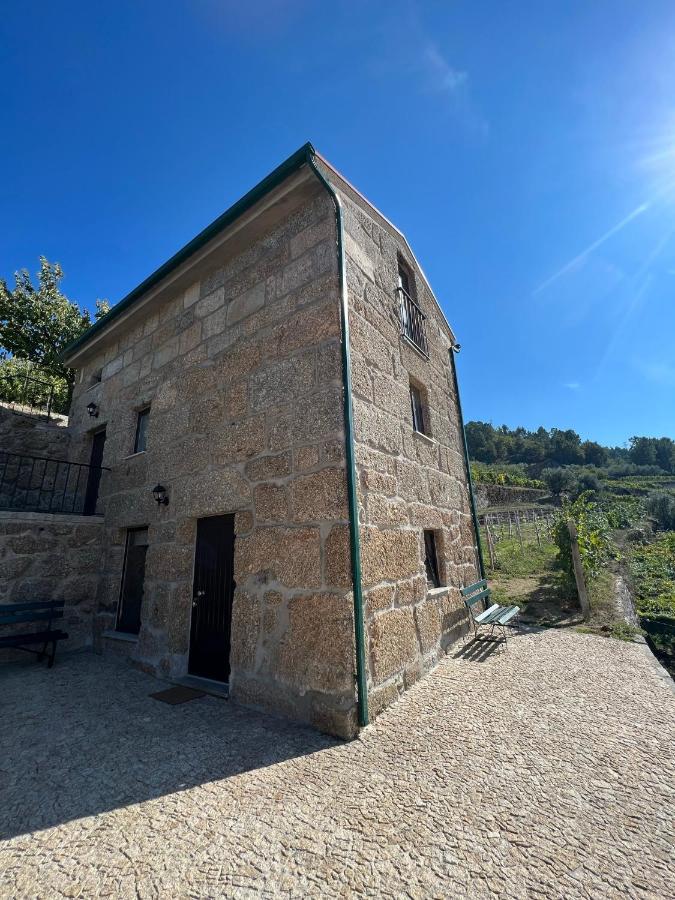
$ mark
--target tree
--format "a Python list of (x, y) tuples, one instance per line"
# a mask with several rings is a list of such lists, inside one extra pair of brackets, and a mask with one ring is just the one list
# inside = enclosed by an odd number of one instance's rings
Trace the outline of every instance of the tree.
[(575, 480), (572, 474), (569, 470), (562, 468), (547, 468), (542, 470), (541, 476), (547, 485), (553, 495), (558, 496), (564, 492), (572, 490), (575, 485)]
[(654, 440), (646, 437), (641, 437), (635, 436), (630, 438), (630, 449), (629, 453), (631, 462), (637, 465), (657, 465), (657, 460), (656, 449)]
[(601, 467), (606, 465), (608, 455), (606, 449), (596, 442), (592, 441), (584, 441), (581, 447), (586, 465), (591, 465)]
[[(92, 322), (89, 311), (81, 308), (62, 294), (59, 287), (64, 274), (59, 264), (52, 264), (41, 256), (37, 288), (33, 285), (30, 275), (25, 269), (15, 273), (15, 287), (11, 291), (4, 280), (0, 279), (0, 355), (2, 359), (15, 358), (28, 361), (38, 368), (46, 375), (55, 377), (65, 383), (69, 395), (72, 390), (74, 372), (63, 364), (60, 357), (65, 348), (91, 326)], [(95, 318), (99, 318), (109, 310), (109, 303), (104, 300), (97, 300)]]
[(551, 429), (551, 442), (552, 460), (560, 465), (581, 464), (584, 462), (584, 456), (579, 435), (571, 429), (564, 430), (558, 429)]

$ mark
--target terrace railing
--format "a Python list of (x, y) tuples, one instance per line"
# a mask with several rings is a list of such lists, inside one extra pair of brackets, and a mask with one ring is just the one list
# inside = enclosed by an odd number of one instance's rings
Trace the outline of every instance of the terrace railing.
[(416, 301), (400, 286), (398, 290), (399, 296), (401, 333), (417, 347), (424, 355), (428, 357), (428, 345), (425, 322), (426, 317)]
[(105, 468), (65, 460), (21, 454), (0, 450), (0, 509), (31, 512), (77, 514), (75, 515), (96, 515), (100, 479)]
[(5, 374), (0, 377), (0, 403), (17, 411), (37, 412), (50, 418), (54, 412), (55, 396), (55, 389), (53, 384), (26, 374)]

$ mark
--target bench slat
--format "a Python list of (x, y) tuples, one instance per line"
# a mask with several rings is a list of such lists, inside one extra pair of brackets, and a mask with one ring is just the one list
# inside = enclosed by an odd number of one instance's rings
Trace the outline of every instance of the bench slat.
[(470, 607), (484, 599), (487, 600), (490, 596), (492, 592), (488, 589), (482, 591), (478, 594), (474, 596), (470, 597), (466, 597), (464, 600), (465, 604)]
[(500, 612), (503, 608), (497, 604), (494, 604), (483, 612), (475, 616), (474, 619), (478, 624), (489, 624)]
[(499, 624), (503, 625), (510, 621), (514, 616), (520, 612), (520, 608), (516, 606), (506, 608), (505, 612), (499, 617)]
[(474, 592), (480, 589), (487, 587), (487, 580), (482, 580), (478, 582), (461, 589), (461, 594), (465, 597)]
[(62, 618), (64, 614), (62, 610), (52, 610), (54, 611), (34, 612), (20, 612), (8, 615), (0, 615), (0, 625), (27, 622), (47, 621), (54, 619)]
[(0, 647), (16, 647), (23, 644), (27, 644), (42, 643), (46, 641), (60, 640), (68, 638), (68, 634), (60, 630), (54, 631), (39, 632), (28, 634), (21, 634), (4, 636), (0, 637)]
[(0, 612), (16, 612), (30, 610), (63, 608), (65, 604), (65, 600), (45, 600), (41, 601), (35, 601), (10, 604), (0, 604)]

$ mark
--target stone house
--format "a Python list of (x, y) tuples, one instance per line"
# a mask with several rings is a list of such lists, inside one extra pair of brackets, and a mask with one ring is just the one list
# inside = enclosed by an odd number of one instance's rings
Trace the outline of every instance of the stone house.
[(145, 670), (176, 680), (187, 675), (228, 683), (231, 699), (301, 720), (348, 738), (435, 664), (466, 624), (458, 588), (479, 577), (453, 357), (454, 335), (404, 236), (310, 146), (304, 146), (127, 296), (66, 352), (66, 362), (78, 371), (68, 426), (71, 458), (103, 466), (98, 502), (100, 538), (95, 597), (88, 597), (95, 650), (125, 656)]

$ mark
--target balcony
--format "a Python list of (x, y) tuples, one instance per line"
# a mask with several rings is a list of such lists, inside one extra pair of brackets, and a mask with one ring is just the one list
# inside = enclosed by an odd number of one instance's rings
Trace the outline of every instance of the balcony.
[(425, 356), (429, 357), (425, 322), (426, 316), (418, 305), (403, 288), (398, 288), (400, 311), (401, 334), (409, 341)]

